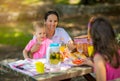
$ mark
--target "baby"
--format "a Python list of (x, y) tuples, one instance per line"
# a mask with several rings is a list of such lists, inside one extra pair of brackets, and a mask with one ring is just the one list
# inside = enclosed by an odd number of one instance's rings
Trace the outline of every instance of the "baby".
[[(46, 30), (43, 23), (39, 22), (40, 21), (36, 21), (33, 23), (34, 29), (34, 34), (35, 38), (29, 41), (29, 42), (26, 46), (23, 51), (23, 55), (26, 60), (28, 58), (37, 59), (46, 57), (46, 53), (47, 47), (51, 44), (49, 43), (53, 43), (52, 42), (50, 39), (46, 38)], [(36, 51), (34, 52), (32, 52), (32, 49), (30, 49), (35, 47), (37, 47)]]

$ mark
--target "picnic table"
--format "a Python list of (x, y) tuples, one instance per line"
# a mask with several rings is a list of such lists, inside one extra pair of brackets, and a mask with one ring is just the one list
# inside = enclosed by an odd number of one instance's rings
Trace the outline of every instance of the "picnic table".
[[(56, 81), (65, 80), (75, 77), (79, 76), (83, 76), (89, 81), (95, 81), (95, 80), (91, 75), (90, 77), (89, 73), (92, 73), (92, 67), (88, 66), (83, 65), (85, 66), (81, 65), (83, 66), (78, 66), (72, 67), (66, 70), (55, 72), (50, 72), (46, 73), (33, 76), (26, 76), (24, 73), (23, 76), (24, 74), (27, 78), (28, 80), (28, 78), (33, 80), (34, 81)], [(1, 61), (0, 64), (2, 67), (9, 69), (10, 72), (10, 70), (13, 71), (8, 65), (9, 62), (10, 64), (11, 60), (10, 60), (8, 59), (9, 60), (4, 61), (6, 60)], [(15, 69), (14, 72), (16, 72)], [(16, 60), (12, 60), (13, 61), (14, 61)], [(22, 74), (21, 72), (20, 74)]]
[(56, 81), (63, 80), (75, 77), (79, 76), (83, 76), (84, 75), (92, 72), (92, 71), (91, 67), (87, 67), (86, 66), (82, 67), (73, 67), (68, 70), (54, 73), (50, 73), (36, 76), (32, 77), (38, 81), (45, 81), (43, 80), (48, 81)]

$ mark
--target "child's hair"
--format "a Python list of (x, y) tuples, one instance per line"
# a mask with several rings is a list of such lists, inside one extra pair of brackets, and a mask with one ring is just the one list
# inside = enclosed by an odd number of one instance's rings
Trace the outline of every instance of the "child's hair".
[(118, 51), (119, 47), (115, 38), (115, 34), (113, 29), (112, 26), (108, 20), (102, 17), (99, 17), (97, 18), (92, 22), (91, 27), (90, 33), (92, 38), (94, 48), (94, 52), (98, 52), (99, 53), (103, 56), (105, 60), (109, 61), (112, 66), (117, 68), (117, 66), (118, 68), (120, 64)]
[(45, 28), (45, 26), (43, 22), (39, 21), (34, 21), (33, 23), (33, 27), (35, 31), (36, 29), (37, 28)]

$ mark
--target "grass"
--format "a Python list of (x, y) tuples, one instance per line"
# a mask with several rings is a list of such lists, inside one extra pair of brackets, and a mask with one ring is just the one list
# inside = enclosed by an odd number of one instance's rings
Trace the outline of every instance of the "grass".
[(16, 24), (15, 23), (3, 24), (0, 25), (0, 38), (1, 36), (0, 45), (16, 46), (19, 47), (17, 46), (21, 47), (24, 47), (28, 41), (32, 38), (32, 33), (31, 35), (30, 31), (32, 27), (31, 23), (30, 25), (29, 22), (23, 22), (25, 23), (21, 22)]

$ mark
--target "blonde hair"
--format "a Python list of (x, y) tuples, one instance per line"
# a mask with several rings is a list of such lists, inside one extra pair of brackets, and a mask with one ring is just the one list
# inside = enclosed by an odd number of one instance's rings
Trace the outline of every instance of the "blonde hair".
[(39, 21), (34, 21), (33, 23), (33, 27), (35, 31), (36, 29), (37, 28), (45, 28), (45, 26), (43, 22)]

